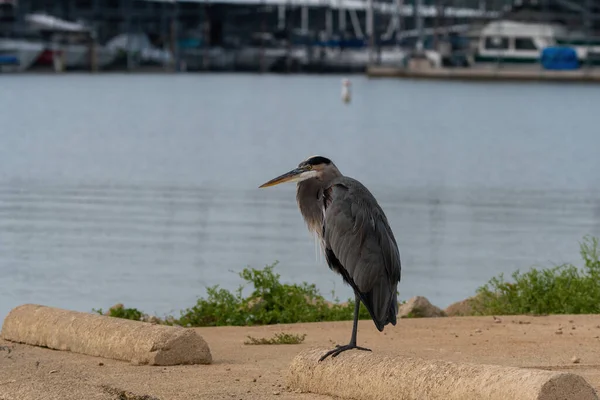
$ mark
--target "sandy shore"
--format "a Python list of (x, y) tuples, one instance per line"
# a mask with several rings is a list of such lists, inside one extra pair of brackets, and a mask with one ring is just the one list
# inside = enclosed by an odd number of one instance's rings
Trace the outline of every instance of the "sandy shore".
[[(138, 400), (199, 399), (325, 399), (329, 397), (288, 391), (285, 387), (285, 373), (290, 362), (299, 351), (311, 347), (332, 346), (336, 343), (347, 343), (352, 322), (336, 322), (249, 327), (196, 328), (210, 345), (214, 361), (212, 365), (164, 367), (136, 366), (123, 362), (16, 344), (0, 340), (0, 400), (53, 399), (134, 399)], [(461, 317), (400, 320), (398, 325), (379, 334), (370, 321), (362, 321), (359, 325), (359, 344), (372, 348), (374, 352), (444, 360), (540, 368), (578, 373), (600, 392), (600, 315), (534, 317), (524, 316), (500, 316), (500, 323), (490, 317)], [(246, 336), (269, 337), (278, 332), (307, 334), (305, 342), (299, 345), (244, 345)]]

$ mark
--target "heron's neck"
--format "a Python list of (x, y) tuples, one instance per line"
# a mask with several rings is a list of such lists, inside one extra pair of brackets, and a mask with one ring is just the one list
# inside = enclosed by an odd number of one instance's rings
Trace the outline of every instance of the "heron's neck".
[(308, 227), (309, 231), (317, 233), (320, 236), (322, 232), (323, 216), (323, 205), (322, 196), (323, 188), (333, 179), (342, 174), (336, 169), (331, 171), (321, 179), (313, 178), (302, 181), (297, 183), (297, 200), (300, 211)]
[(323, 215), (322, 204), (320, 198), (324, 182), (313, 178), (297, 183), (297, 200), (300, 211), (308, 227), (309, 231), (318, 233), (322, 229)]

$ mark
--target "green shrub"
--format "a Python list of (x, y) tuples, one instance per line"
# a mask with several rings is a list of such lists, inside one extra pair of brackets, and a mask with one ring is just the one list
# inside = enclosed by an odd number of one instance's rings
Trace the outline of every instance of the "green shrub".
[[(328, 321), (351, 320), (353, 316), (354, 300), (349, 300), (346, 304), (333, 303), (326, 301), (314, 284), (285, 284), (280, 282), (280, 275), (272, 272), (277, 262), (261, 270), (246, 268), (238, 275), (247, 283), (253, 286), (253, 292), (245, 298), (241, 295), (245, 285), (240, 286), (234, 293), (214, 286), (207, 289), (207, 298), (199, 298), (194, 306), (183, 311), (177, 323), (183, 326), (265, 325), (283, 323), (312, 322)], [(365, 308), (361, 305), (360, 319), (366, 319), (371, 318)]]
[[(114, 306), (109, 309), (108, 316), (139, 321), (141, 320), (144, 315), (142, 312), (137, 309), (133, 308), (124, 308), (122, 304), (117, 304), (119, 305)], [(93, 309), (92, 311), (101, 315), (105, 315), (104, 314), (102, 309)]]
[(301, 344), (304, 340), (306, 338), (306, 334), (293, 334), (281, 333), (277, 333), (271, 338), (256, 338), (251, 336), (247, 336), (248, 340), (244, 342), (244, 344), (251, 345), (261, 345), (284, 344)]
[(585, 237), (583, 243), (580, 243), (580, 253), (584, 261), (585, 266), (581, 269), (571, 264), (565, 264), (545, 269), (539, 269), (533, 268), (523, 274), (517, 271), (512, 274), (513, 282), (506, 282), (502, 274), (493, 278), (485, 285), (479, 288), (473, 302), (473, 310), (475, 315), (485, 315), (502, 314), (506, 315), (525, 314), (594, 314), (600, 312), (600, 265), (597, 238)]

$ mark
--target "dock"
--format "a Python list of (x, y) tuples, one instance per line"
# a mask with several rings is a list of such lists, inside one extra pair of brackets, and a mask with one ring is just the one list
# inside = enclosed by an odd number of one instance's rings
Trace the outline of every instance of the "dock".
[(366, 73), (369, 78), (394, 78), (440, 80), (474, 81), (523, 82), (545, 82), (600, 83), (600, 68), (583, 68), (576, 70), (545, 70), (541, 68), (523, 68), (507, 67), (497, 68), (493, 67), (487, 68), (483, 67), (465, 68), (413, 68), (370, 65), (367, 69)]

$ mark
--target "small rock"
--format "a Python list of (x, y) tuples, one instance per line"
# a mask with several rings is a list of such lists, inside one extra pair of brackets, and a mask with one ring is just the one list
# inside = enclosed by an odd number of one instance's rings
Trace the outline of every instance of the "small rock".
[(253, 378), (252, 382), (257, 382), (257, 379), (255, 378)]
[(100, 366), (104, 366), (104, 363), (103, 362), (99, 362), (98, 365)]
[(276, 391), (272, 393), (274, 394), (272, 395), (279, 395), (282, 393), (278, 391)]
[(554, 334), (561, 335), (563, 334), (562, 330), (558, 330), (554, 332), (556, 333)]
[(476, 329), (475, 332), (478, 333), (482, 333), (482, 330), (480, 329)]
[(495, 316), (493, 316), (493, 319), (495, 323), (501, 323), (502, 321), (501, 319)]
[(468, 316), (473, 314), (474, 302), (477, 296), (471, 297), (461, 301), (456, 302), (448, 306), (444, 311), (447, 316)]
[(53, 370), (49, 371), (49, 374), (57, 373), (59, 371), (57, 370)]
[(398, 315), (401, 318), (420, 318), (441, 317), (446, 316), (445, 312), (439, 308), (431, 304), (428, 299), (422, 296), (417, 296), (410, 299), (404, 304), (400, 305)]
[(571, 359), (572, 363), (573, 363), (577, 364), (580, 363), (580, 358), (579, 358), (575, 356)]
[(561, 331), (562, 331), (563, 327), (561, 326), (560, 325), (557, 329)]
[(231, 368), (227, 368), (224, 370), (229, 371), (231, 370)]
[(575, 321), (573, 320), (569, 320), (569, 323), (573, 323)]
[(571, 329), (574, 330), (577, 328), (574, 326), (572, 326)]

